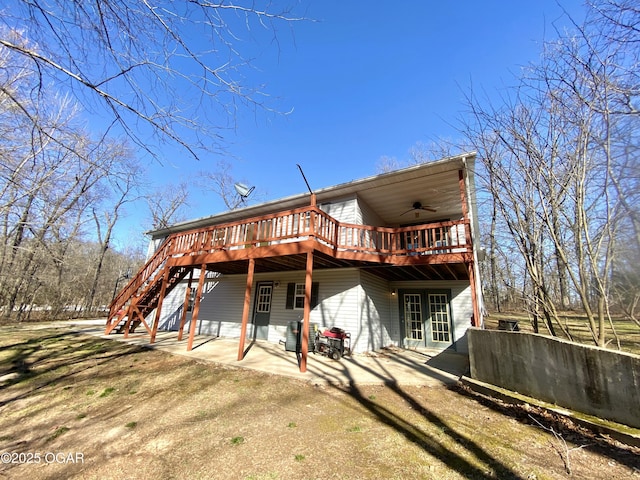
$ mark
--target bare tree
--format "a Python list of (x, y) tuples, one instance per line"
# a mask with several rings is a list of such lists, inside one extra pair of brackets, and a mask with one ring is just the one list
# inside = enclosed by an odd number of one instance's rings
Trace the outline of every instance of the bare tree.
[[(75, 106), (67, 99), (48, 94), (32, 95), (33, 73), (27, 68), (23, 58), (0, 46), (0, 130), (3, 136), (0, 169), (0, 300), (3, 316), (10, 317), (15, 313), (19, 319), (27, 317), (36, 306), (45, 304), (52, 315), (71, 305), (81, 305), (87, 295), (86, 290), (93, 283), (82, 277), (83, 282), (76, 281), (81, 275), (77, 263), (70, 259), (76, 254), (75, 245), (82, 242), (84, 235), (92, 236), (86, 230), (88, 215), (110, 189), (105, 183), (109, 179), (115, 179), (118, 171), (116, 160), (121, 159), (122, 143), (102, 138), (94, 141), (78, 124)], [(85, 254), (82, 271), (92, 270)], [(74, 263), (75, 269), (70, 271), (69, 264)]]
[[(242, 76), (252, 64), (243, 46), (277, 39), (277, 27), (298, 20), (286, 7), (245, 5), (241, 3), (169, 2), (152, 5), (142, 0), (118, 0), (111, 2), (12, 0), (1, 8), (0, 31), (0, 174), (0, 306), (3, 315), (25, 318), (44, 305), (52, 313), (66, 311), (70, 305), (94, 307), (109, 301), (106, 284), (112, 285), (121, 272), (113, 270), (111, 262), (120, 258), (110, 247), (114, 230), (128, 203), (138, 197), (139, 170), (125, 142), (114, 140), (116, 133), (126, 133), (133, 144), (155, 154), (150, 138), (177, 143), (197, 158), (199, 149), (220, 147), (225, 129), (234, 127), (234, 112), (241, 107), (272, 109), (272, 105), (260, 88)], [(177, 220), (188, 196), (185, 184), (149, 196), (155, 229)], [(86, 114), (98, 114), (106, 124), (96, 138), (83, 129)]]
[(99, 205), (92, 207), (92, 216), (94, 221), (97, 240), (99, 248), (94, 274), (85, 304), (87, 310), (93, 313), (100, 280), (103, 276), (103, 267), (114, 231), (123, 213), (125, 206), (139, 198), (139, 182), (142, 175), (141, 169), (132, 158), (132, 154), (125, 142), (110, 142), (104, 141), (101, 146), (104, 155), (110, 157), (110, 163), (107, 176), (103, 179), (104, 205), (102, 215), (99, 214), (97, 209)]
[(389, 172), (401, 168), (401, 164), (396, 157), (390, 157), (385, 155), (380, 157), (376, 163), (376, 171), (382, 173)]
[(398, 159), (398, 158), (385, 155), (381, 156), (376, 163), (376, 171), (383, 173), (398, 169), (405, 166), (425, 163), (446, 157), (453, 156), (461, 152), (462, 147), (459, 142), (454, 142), (444, 139), (440, 139), (427, 143), (419, 141), (409, 148), (408, 153), (408, 159), (404, 161)]
[(578, 28), (582, 37), (586, 37), (589, 28), (600, 33), (587, 41), (587, 49), (591, 54), (590, 71), (594, 72), (592, 81), (596, 95), (586, 95), (582, 101), (601, 117), (605, 127), (593, 141), (595, 147), (605, 155), (608, 178), (612, 185), (612, 195), (616, 201), (617, 224), (616, 237), (619, 247), (610, 260), (613, 269), (612, 286), (613, 306), (620, 309), (638, 324), (635, 311), (637, 302), (635, 293), (640, 289), (640, 282), (636, 274), (629, 267), (629, 260), (640, 256), (640, 163), (637, 156), (640, 151), (640, 141), (637, 134), (640, 124), (640, 13), (637, 2), (629, 0), (601, 0), (592, 4), (593, 9), (584, 28)]
[(152, 223), (151, 228), (156, 229), (166, 228), (172, 223), (183, 220), (180, 211), (187, 205), (188, 193), (188, 185), (183, 182), (178, 184), (166, 185), (156, 189), (146, 195), (145, 197), (152, 219)]
[[(303, 19), (290, 8), (269, 2), (262, 8), (252, 1), (214, 2), (199, 0), (184, 2), (125, 0), (88, 2), (80, 0), (11, 0), (5, 2), (0, 20), (0, 46), (23, 58), (31, 71), (39, 72), (32, 86), (37, 95), (53, 86), (73, 96), (89, 112), (99, 112), (109, 119), (111, 126), (127, 134), (136, 145), (151, 152), (149, 136), (180, 145), (197, 159), (199, 148), (218, 149), (225, 131), (234, 127), (236, 109), (243, 105), (252, 108), (274, 109), (261, 85), (250, 83), (246, 75), (253, 56), (248, 47), (251, 43), (278, 44), (278, 27)], [(17, 98), (10, 100), (32, 119), (35, 128), (40, 128), (28, 104)]]
[[(530, 284), (527, 305), (531, 314), (534, 331), (538, 331), (540, 319), (553, 336), (557, 327), (562, 328), (558, 320), (554, 302), (550, 294), (548, 268), (550, 254), (546, 246), (549, 237), (540, 214), (545, 197), (540, 191), (537, 177), (541, 171), (540, 159), (545, 156), (540, 147), (544, 144), (537, 135), (540, 120), (539, 111), (526, 105), (520, 93), (516, 92), (514, 99), (507, 101), (502, 109), (481, 105), (475, 98), (469, 98), (470, 120), (465, 127), (466, 134), (479, 152), (485, 172), (477, 177), (484, 182), (484, 187), (492, 194), (497, 214), (494, 219), (493, 236), (498, 228), (510, 234), (501, 241), (512, 243), (519, 253)], [(497, 252), (490, 250), (490, 257), (495, 258)], [(497, 248), (497, 243), (493, 243), (491, 248)]]
[[(637, 71), (639, 41), (633, 25), (638, 25), (639, 11), (635, 10), (636, 22), (625, 28), (629, 16), (613, 25), (607, 23), (612, 19), (599, 16), (597, 7), (584, 25), (577, 25), (574, 32), (547, 44), (541, 61), (525, 71), (518, 87), (505, 96), (498, 107), (469, 95), (468, 104), (471, 115), (463, 124), (463, 130), (480, 153), (485, 171), (485, 185), (494, 196), (500, 215), (498, 224), (508, 229), (512, 242), (519, 249), (531, 291), (528, 303), (532, 310), (534, 329), (537, 324), (537, 311), (541, 313), (550, 332), (557, 326), (568, 336), (572, 335), (559, 319), (559, 311), (567, 307), (575, 297), (585, 313), (594, 343), (603, 346), (607, 344), (606, 329), (614, 326), (611, 317), (611, 275), (619, 250), (621, 234), (625, 225), (633, 224), (637, 214), (636, 204), (628, 201), (636, 196), (637, 175), (627, 175), (636, 169), (638, 162), (623, 155), (638, 142), (636, 136), (638, 117), (634, 104), (640, 92)], [(601, 2), (610, 9), (614, 1)]]
[[(245, 205), (248, 199), (240, 196), (235, 187), (240, 181), (233, 176), (231, 163), (225, 159), (221, 159), (217, 163), (215, 171), (203, 171), (199, 173), (197, 185), (204, 190), (211, 191), (221, 198), (227, 208), (232, 210)], [(254, 200), (261, 198), (261, 195), (253, 195), (252, 198)]]

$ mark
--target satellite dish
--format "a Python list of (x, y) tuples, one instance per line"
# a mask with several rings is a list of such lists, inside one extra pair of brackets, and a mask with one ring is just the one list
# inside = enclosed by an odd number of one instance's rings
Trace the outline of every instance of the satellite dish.
[(236, 191), (241, 198), (243, 200), (244, 200), (252, 193), (255, 188), (255, 186), (249, 187), (241, 183), (236, 183), (235, 182), (234, 187)]

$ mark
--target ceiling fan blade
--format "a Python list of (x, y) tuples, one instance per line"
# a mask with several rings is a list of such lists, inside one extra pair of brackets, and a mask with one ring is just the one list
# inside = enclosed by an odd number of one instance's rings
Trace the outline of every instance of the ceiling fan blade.
[(411, 212), (415, 210), (416, 209), (412, 208), (408, 210), (401, 214), (401, 216), (407, 215), (406, 214)]
[(437, 210), (433, 208), (429, 207), (421, 207), (421, 209), (426, 211), (435, 213)]

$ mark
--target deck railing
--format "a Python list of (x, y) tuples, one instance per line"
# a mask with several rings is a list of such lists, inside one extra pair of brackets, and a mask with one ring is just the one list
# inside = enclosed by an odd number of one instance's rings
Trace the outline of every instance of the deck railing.
[(316, 207), (304, 207), (298, 209), (192, 231), (176, 233), (171, 236), (170, 256), (193, 255), (211, 253), (217, 250), (231, 250), (252, 247), (273, 245), (314, 239), (330, 247), (337, 252), (352, 252), (382, 256), (401, 256), (452, 253), (469, 251), (468, 236), (468, 226), (463, 220), (396, 228), (340, 223)]
[(347, 258), (355, 254), (371, 256), (372, 261), (379, 260), (383, 257), (395, 257), (466, 252), (471, 251), (468, 222), (452, 221), (397, 228), (393, 228), (341, 223), (316, 207), (309, 206), (292, 210), (204, 228), (171, 234), (162, 245), (116, 297), (111, 305), (110, 320), (116, 315), (118, 309), (135, 296), (140, 294), (156, 282), (163, 271), (164, 264), (169, 258), (212, 253), (221, 250), (233, 250), (298, 242), (313, 239), (332, 249), (336, 257), (343, 256)]
[(172, 244), (172, 240), (168, 239), (153, 255), (145, 264), (131, 279), (128, 283), (118, 294), (113, 300), (110, 307), (109, 320), (117, 314), (117, 309), (121, 307), (125, 303), (135, 295), (143, 290), (145, 286), (153, 283), (158, 276), (162, 274), (162, 268), (169, 257)]

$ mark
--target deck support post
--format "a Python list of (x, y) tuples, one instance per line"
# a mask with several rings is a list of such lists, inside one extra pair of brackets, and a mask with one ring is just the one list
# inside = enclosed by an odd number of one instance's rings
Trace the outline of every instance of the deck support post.
[[(127, 310), (127, 315), (126, 313), (127, 319), (124, 326), (124, 334), (123, 336), (126, 340), (129, 336), (130, 332), (130, 326), (133, 320), (134, 312), (137, 308), (136, 304), (132, 301)], [(135, 311), (136, 315), (139, 315), (139, 313)], [(151, 335), (151, 331), (147, 328), (147, 329)]]
[(183, 310), (182, 314), (181, 321), (178, 332), (178, 341), (181, 341), (183, 337), (184, 327), (186, 323), (186, 319), (192, 287), (193, 273), (194, 269), (191, 269), (188, 282), (188, 285), (185, 292), (185, 298), (183, 306)]
[(471, 292), (471, 296), (473, 312), (473, 318), (471, 321), (472, 326), (477, 327), (481, 325), (480, 311), (478, 303), (478, 297), (476, 287), (476, 282), (475, 267), (474, 262), (467, 263), (468, 273), (470, 281)]
[(305, 289), (304, 309), (303, 318), (300, 365), (300, 372), (306, 373), (309, 342), (309, 327), (310, 323), (311, 301), (312, 281), (313, 259), (313, 252), (308, 252), (306, 262)]
[(238, 353), (238, 361), (243, 360), (245, 351), (245, 343), (250, 307), (250, 300), (253, 283), (253, 279), (255, 267), (255, 259), (251, 258), (249, 260), (244, 300), (241, 329)]
[(473, 246), (470, 229), (469, 218), (469, 213), (466, 194), (465, 180), (463, 170), (459, 170), (459, 186), (461, 198), (461, 205), (464, 222), (465, 234), (465, 243), (473, 249)]
[(150, 336), (150, 344), (153, 344), (155, 341), (158, 327), (161, 316), (162, 306), (168, 282), (170, 271), (170, 267), (165, 265), (165, 270), (163, 274), (162, 282), (157, 305), (153, 324)]
[[(459, 170), (459, 186), (461, 198), (461, 204), (464, 221), (465, 235), (465, 242), (471, 250), (472, 257), (475, 258), (474, 245), (471, 235), (469, 212), (467, 201), (465, 179), (463, 170)], [(475, 271), (475, 262), (470, 260), (467, 265), (469, 279), (471, 291), (472, 306), (473, 312), (473, 317), (471, 321), (472, 326), (476, 327), (480, 326), (481, 322), (479, 305)]]
[(193, 310), (192, 317), (190, 325), (188, 341), (187, 346), (187, 351), (192, 351), (198, 317), (201, 298), (205, 279), (206, 275), (206, 264), (202, 264), (198, 282), (198, 285)]

